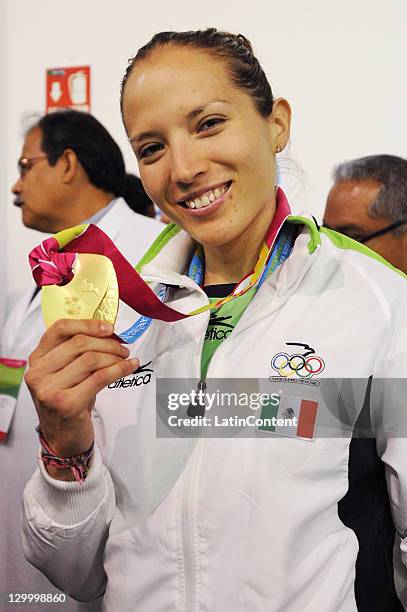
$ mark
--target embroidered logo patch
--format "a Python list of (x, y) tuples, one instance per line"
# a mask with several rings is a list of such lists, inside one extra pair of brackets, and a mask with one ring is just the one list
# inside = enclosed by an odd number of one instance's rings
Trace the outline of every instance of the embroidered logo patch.
[(316, 354), (315, 349), (306, 344), (297, 342), (287, 342), (285, 345), (299, 347), (296, 351), (291, 353), (285, 352), (280, 352), (274, 355), (271, 361), (271, 366), (278, 376), (285, 378), (297, 377), (305, 379), (311, 378), (320, 374), (325, 369), (325, 362), (322, 357)]
[(108, 385), (108, 389), (126, 388), (131, 387), (144, 385), (148, 384), (151, 380), (151, 374), (154, 372), (152, 368), (148, 367), (151, 365), (152, 361), (140, 366), (133, 372), (133, 378), (125, 377), (127, 378), (122, 378)]
[(230, 334), (234, 328), (234, 326), (226, 321), (233, 319), (232, 315), (224, 316), (220, 316), (216, 313), (212, 311), (205, 336), (205, 341), (210, 340), (210, 341), (217, 340), (217, 341), (226, 339)]

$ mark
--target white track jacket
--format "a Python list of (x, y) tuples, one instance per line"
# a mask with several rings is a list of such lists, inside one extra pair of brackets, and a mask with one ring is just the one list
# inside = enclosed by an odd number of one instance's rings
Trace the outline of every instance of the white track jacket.
[[(352, 380), (373, 378), (368, 414), (376, 437), (360, 449), (353, 433), (361, 407), (357, 398), (353, 408), (345, 404), (327, 408), (352, 414), (348, 435), (318, 436), (313, 441), (270, 434), (225, 438), (156, 438), (156, 379), (200, 378), (201, 355), (209, 312), (174, 323), (156, 321), (130, 349), (148, 369), (99, 392), (94, 412), (97, 448), (92, 467), (84, 485), (53, 480), (40, 465), (25, 489), (23, 537), (25, 555), (61, 589), (84, 601), (104, 593), (104, 610), (118, 612), (335, 612), (402, 610), (392, 591), (392, 568), (388, 568), (386, 533), (394, 537), (392, 521), (401, 537), (402, 561), (407, 562), (407, 481), (406, 396), (403, 379), (407, 374), (407, 280), (369, 250), (334, 232), (319, 229), (312, 219), (291, 217), (289, 221), (303, 226), (289, 258), (266, 280), (231, 333), (214, 354), (208, 370), (208, 379), (278, 378), (283, 392), (302, 399), (313, 387), (298, 376), (272, 370), (275, 355), (299, 353), (298, 345), (311, 347), (324, 363), (323, 373), (311, 380), (343, 378), (342, 388), (352, 387)], [(188, 235), (168, 227), (151, 251), (141, 272), (146, 280), (170, 285), (168, 304), (186, 313), (209, 302), (204, 292), (184, 272), (193, 247)], [(389, 387), (379, 380), (401, 378)], [(123, 330), (128, 322), (118, 320)]]

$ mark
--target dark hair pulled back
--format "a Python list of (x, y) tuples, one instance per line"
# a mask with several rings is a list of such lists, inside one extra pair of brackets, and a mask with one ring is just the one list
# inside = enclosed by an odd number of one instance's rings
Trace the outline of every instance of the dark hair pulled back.
[(252, 97), (259, 112), (263, 117), (268, 117), (272, 111), (273, 103), (273, 96), (271, 88), (266, 76), (259, 62), (255, 56), (250, 41), (241, 34), (233, 34), (228, 32), (218, 31), (215, 27), (204, 30), (179, 32), (161, 32), (155, 35), (148, 43), (141, 47), (135, 56), (130, 60), (123, 79), (121, 89), (121, 108), (123, 114), (123, 94), (128, 79), (134, 67), (137, 62), (150, 56), (154, 49), (168, 45), (190, 47), (205, 50), (216, 56), (226, 60), (233, 83)]

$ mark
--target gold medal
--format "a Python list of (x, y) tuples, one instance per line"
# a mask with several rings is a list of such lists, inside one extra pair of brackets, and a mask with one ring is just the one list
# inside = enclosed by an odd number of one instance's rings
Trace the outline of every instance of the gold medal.
[(110, 259), (102, 255), (88, 254), (78, 254), (73, 269), (74, 277), (69, 283), (63, 286), (49, 285), (42, 287), (42, 314), (47, 328), (56, 321), (63, 318), (82, 319), (93, 319), (102, 320), (114, 324), (116, 319), (119, 303), (119, 292), (117, 279), (114, 267)]

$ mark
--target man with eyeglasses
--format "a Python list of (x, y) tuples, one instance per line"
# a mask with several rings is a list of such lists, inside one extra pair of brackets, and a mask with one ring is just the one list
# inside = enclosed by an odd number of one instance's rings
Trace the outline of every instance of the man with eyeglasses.
[[(19, 177), (11, 189), (15, 197), (14, 204), (21, 208), (24, 226), (51, 234), (82, 223), (95, 223), (113, 239), (131, 263), (136, 264), (164, 226), (153, 219), (133, 212), (123, 198), (128, 184), (123, 157), (119, 147), (101, 123), (90, 114), (69, 110), (46, 115), (26, 133), (18, 165)], [(3, 553), (0, 559), (0, 610), (11, 609), (22, 610), (23, 604), (9, 604), (8, 593), (59, 594), (46, 578), (26, 561), (22, 550), (20, 532), (20, 511), (23, 488), (37, 466), (35, 458), (38, 441), (35, 429), (38, 422), (27, 387), (23, 381), (20, 390), (12, 423), (6, 439), (0, 445), (0, 537)], [(40, 307), (41, 297), (32, 286), (22, 295), (9, 316), (1, 336), (1, 356), (26, 361), (45, 330)], [(38, 605), (28, 604), (42, 612), (53, 611), (59, 606), (64, 612), (93, 611), (100, 610), (100, 601), (82, 604), (66, 597), (66, 602), (58, 603), (41, 600)], [(21, 265), (28, 265), (26, 254), (20, 253)]]
[(333, 173), (334, 184), (329, 193), (325, 210), (323, 224), (365, 245), (376, 252), (394, 266), (407, 274), (407, 160), (391, 155), (373, 155), (345, 162), (336, 167)]

